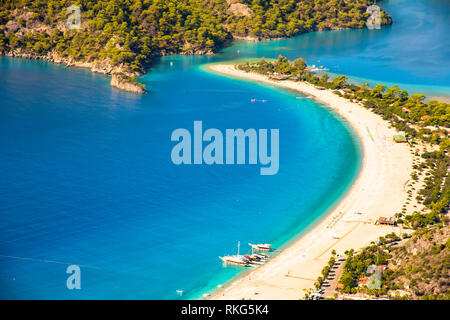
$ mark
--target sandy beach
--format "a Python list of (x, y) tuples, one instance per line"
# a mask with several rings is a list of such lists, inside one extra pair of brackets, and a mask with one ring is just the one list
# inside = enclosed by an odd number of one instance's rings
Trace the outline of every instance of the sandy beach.
[(359, 137), (363, 148), (363, 166), (356, 181), (345, 196), (325, 218), (264, 265), (254, 269), (233, 281), (212, 295), (210, 299), (302, 299), (305, 294), (304, 289), (312, 288), (314, 283), (331, 256), (331, 252), (334, 248), (337, 253), (342, 255), (344, 251), (351, 248), (358, 249), (367, 245), (379, 237), (391, 232), (402, 233), (402, 228), (396, 227), (375, 225), (374, 221), (381, 216), (391, 216), (400, 211), (407, 198), (406, 188), (411, 175), (413, 157), (407, 144), (396, 144), (392, 139), (397, 130), (390, 127), (389, 123), (360, 105), (335, 95), (331, 90), (320, 90), (309, 84), (302, 82), (269, 80), (266, 76), (236, 70), (233, 65), (212, 64), (207, 66), (210, 71), (227, 76), (255, 81), (295, 90), (322, 103), (335, 111), (350, 124)]

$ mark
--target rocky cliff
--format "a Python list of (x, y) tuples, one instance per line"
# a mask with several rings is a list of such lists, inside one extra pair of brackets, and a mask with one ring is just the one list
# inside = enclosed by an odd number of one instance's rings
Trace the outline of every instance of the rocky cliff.
[(112, 76), (111, 79), (110, 85), (124, 91), (127, 91), (139, 94), (143, 94), (147, 92), (144, 88), (144, 85), (137, 82), (132, 78), (141, 75), (138, 73), (133, 73), (127, 72), (123, 66), (112, 66), (109, 60), (106, 59), (89, 62), (89, 61), (78, 60), (68, 57), (62, 57), (54, 50), (45, 55), (40, 55), (33, 53), (25, 52), (21, 49), (17, 49), (12, 51), (0, 53), (5, 56), (48, 61), (57, 64), (63, 64), (69, 67), (74, 67), (87, 68), (94, 72)]
[(142, 94), (146, 93), (146, 91), (143, 86), (142, 84), (135, 82), (127, 77), (120, 74), (112, 74), (110, 85), (119, 89), (122, 90), (138, 94)]

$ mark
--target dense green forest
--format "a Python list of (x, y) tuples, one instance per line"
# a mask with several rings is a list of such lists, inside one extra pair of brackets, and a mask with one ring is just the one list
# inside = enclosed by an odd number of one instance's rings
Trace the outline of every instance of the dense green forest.
[[(111, 66), (120, 66), (125, 72), (135, 74), (142, 73), (154, 56), (177, 53), (192, 54), (209, 54), (215, 52), (235, 36), (248, 36), (261, 39), (292, 36), (297, 34), (318, 30), (353, 28), (364, 28), (368, 15), (365, 9), (374, 2), (367, 0), (344, 1), (340, 0), (245, 0), (240, 3), (234, 0), (97, 0), (93, 1), (81, 0), (76, 1), (60, 0), (1, 0), (0, 5), (0, 52), (4, 54), (14, 52), (30, 54), (35, 57), (57, 52), (60, 57), (86, 62), (105, 61)], [(67, 8), (72, 5), (79, 6), (81, 14), (81, 29), (68, 29), (64, 26), (68, 18)], [(387, 13), (382, 12), (382, 24), (391, 24), (391, 19)]]
[[(302, 33), (320, 30), (359, 28), (365, 28), (368, 15), (366, 12), (367, 7), (374, 3), (374, 1), (358, 0), (354, 1), (332, 0), (259, 0), (245, 0), (241, 1), (252, 9), (253, 15), (242, 17), (230, 16), (227, 20), (228, 29), (234, 34), (240, 36), (248, 36), (266, 38), (287, 37)], [(387, 13), (382, 11), (381, 14), (381, 24), (389, 24), (392, 22), (391, 18)]]
[[(343, 273), (340, 279), (341, 286), (341, 292), (346, 293), (364, 292), (374, 296), (387, 295), (390, 291), (396, 292), (397, 299), (450, 300), (450, 284), (448, 277), (450, 262), (450, 227), (441, 224), (421, 228), (411, 236), (403, 235), (403, 240), (393, 232), (385, 237), (381, 237), (379, 242), (364, 248), (356, 254), (353, 249), (346, 252), (347, 257)], [(369, 277), (367, 271), (370, 265), (387, 266), (381, 276), (381, 284), (379, 288), (370, 288), (366, 285), (362, 285), (359, 280)], [(404, 291), (410, 294), (401, 296), (397, 293)]]

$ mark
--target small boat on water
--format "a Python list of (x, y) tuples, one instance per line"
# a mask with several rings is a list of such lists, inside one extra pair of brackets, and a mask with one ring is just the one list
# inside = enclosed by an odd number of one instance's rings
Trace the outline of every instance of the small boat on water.
[(237, 255), (231, 255), (220, 257), (219, 257), (223, 262), (227, 264), (242, 265), (248, 265), (249, 263), (249, 259), (248, 259), (244, 256), (239, 254), (240, 244), (239, 240), (238, 243), (238, 250)]
[(246, 255), (244, 256), (247, 260), (248, 258), (248, 263), (251, 265), (260, 265), (265, 263), (266, 262), (265, 260), (258, 257), (254, 255)]
[(314, 65), (309, 66), (308, 69), (311, 72), (323, 71), (327, 71), (330, 69), (326, 68), (322, 65), (318, 67), (317, 66), (313, 64)]
[(258, 257), (261, 261), (268, 259), (268, 256), (264, 254), (257, 253), (253, 253), (252, 256)]
[(249, 243), (249, 244), (254, 250), (269, 251), (271, 250), (271, 244), (253, 244)]
[(254, 98), (253, 99), (252, 97), (251, 102), (260, 102), (264, 103), (268, 101), (268, 100), (263, 99), (259, 100), (258, 100)]
[(268, 258), (264, 255), (254, 254), (254, 253), (250, 255), (244, 255), (244, 259), (245, 258), (251, 263), (257, 263), (262, 262)]
[(218, 256), (225, 264), (229, 264), (245, 266), (253, 266), (260, 265), (266, 262), (268, 258), (267, 254), (257, 253), (253, 251), (272, 251), (271, 244), (249, 244), (252, 248), (252, 253), (250, 254), (242, 255), (238, 252), (240, 252), (240, 243), (238, 240), (238, 244), (237, 255)]
[(223, 262), (227, 264), (244, 265), (248, 265), (249, 261), (243, 256), (237, 255), (231, 255), (229, 256), (219, 257)]

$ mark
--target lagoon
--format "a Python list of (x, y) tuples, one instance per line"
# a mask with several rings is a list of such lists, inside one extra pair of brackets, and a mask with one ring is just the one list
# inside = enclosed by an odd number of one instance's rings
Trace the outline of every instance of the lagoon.
[[(1, 178), (0, 189), (0, 276), (2, 280), (1, 298), (124, 299), (176, 299), (197, 298), (243, 271), (239, 268), (224, 268), (218, 256), (235, 252), (237, 242), (269, 242), (280, 248), (319, 217), (342, 196), (358, 173), (361, 157), (357, 141), (348, 127), (338, 117), (312, 100), (296, 98), (295, 93), (209, 74), (201, 69), (202, 56), (174, 59), (174, 67), (162, 62), (148, 75), (155, 89), (149, 95), (135, 95), (109, 88), (108, 78), (80, 69), (69, 69), (43, 62), (1, 58), (0, 115)], [(254, 165), (224, 166), (176, 166), (171, 161), (171, 133), (178, 128), (186, 128), (199, 118), (209, 127), (224, 131), (228, 128), (277, 128), (281, 131), (279, 173), (271, 176), (261, 176), (259, 167)], [(66, 268), (72, 264), (80, 265), (82, 290), (68, 290)], [(250, 102), (255, 97), (266, 103)], [(177, 290), (183, 290), (183, 296), (177, 295)]]

